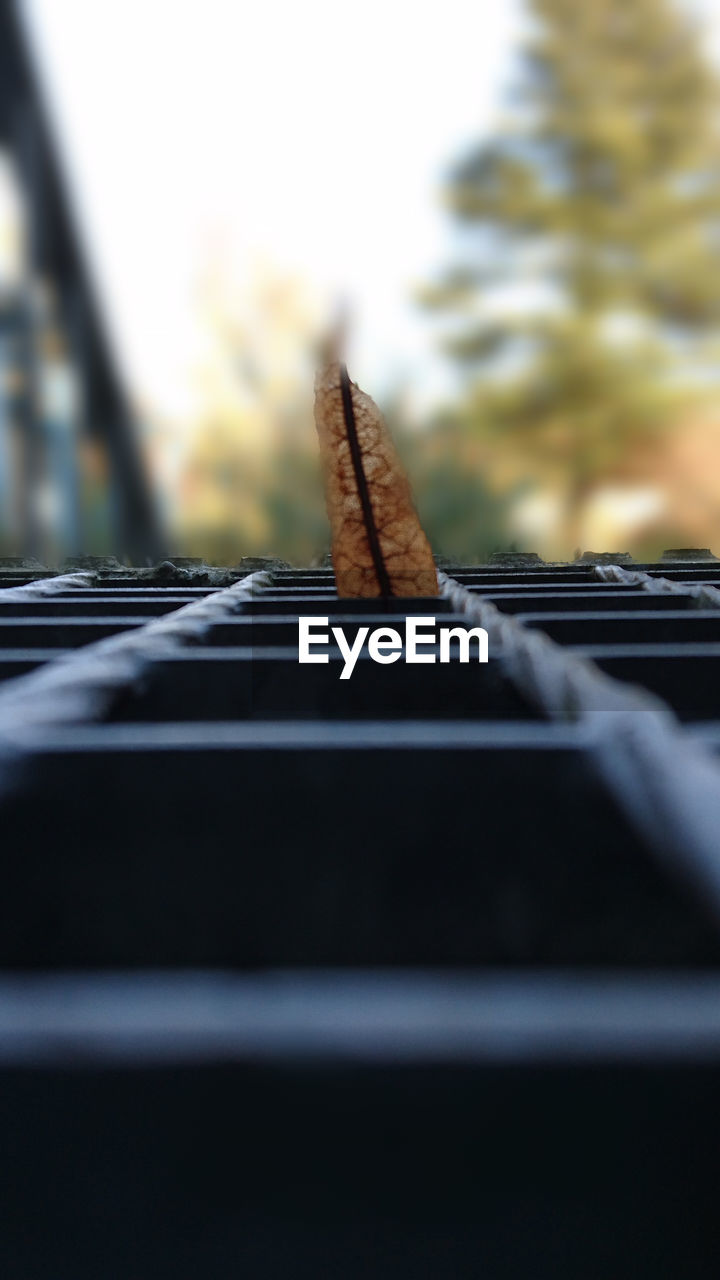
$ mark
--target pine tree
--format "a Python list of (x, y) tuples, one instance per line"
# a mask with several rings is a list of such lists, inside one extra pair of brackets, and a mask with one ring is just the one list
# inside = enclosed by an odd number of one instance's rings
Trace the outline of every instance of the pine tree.
[[(720, 329), (720, 154), (717, 131), (718, 86), (704, 55), (700, 35), (687, 16), (665, 0), (531, 0), (530, 26), (509, 125), (475, 150), (452, 172), (448, 189), (449, 205), (473, 250), (425, 295), (425, 302), (456, 317), (448, 350), (470, 374), (461, 416), (496, 439), (502, 453), (531, 458), (535, 469), (564, 487), (567, 509), (566, 536), (574, 541), (584, 500), (597, 482), (617, 474), (629, 450), (677, 419), (678, 407), (708, 391), (708, 372)], [(513, 280), (533, 281), (519, 313), (485, 305)]]

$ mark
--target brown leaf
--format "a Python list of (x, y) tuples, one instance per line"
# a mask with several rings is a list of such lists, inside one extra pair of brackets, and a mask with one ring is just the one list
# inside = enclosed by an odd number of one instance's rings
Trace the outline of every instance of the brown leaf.
[(431, 550), (414, 508), (409, 484), (382, 416), (372, 399), (349, 380), (345, 367), (334, 360), (324, 366), (316, 377), (315, 416), (324, 464), (327, 508), (333, 537), (333, 558), (338, 594), (344, 597), (396, 596), (401, 597), (434, 596), (438, 594), (437, 576)]

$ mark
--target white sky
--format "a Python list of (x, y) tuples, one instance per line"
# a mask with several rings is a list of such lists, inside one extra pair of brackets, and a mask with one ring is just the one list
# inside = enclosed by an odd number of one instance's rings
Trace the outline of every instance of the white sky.
[(443, 265), (448, 249), (448, 223), (440, 208), (438, 179), (461, 145), (476, 138), (492, 117), (511, 47), (517, 0), (366, 0), (360, 5), (323, 0), (26, 0), (48, 81), (48, 90), (79, 213), (122, 365), (133, 388), (170, 414), (186, 408), (188, 373), (197, 352), (191, 295), (211, 237), (220, 230), (230, 240), (240, 282), (256, 255), (307, 278), (322, 294), (350, 302), (354, 319), (352, 369), (375, 389), (401, 370), (439, 364), (428, 327), (409, 302), (410, 288)]
[[(230, 242), (240, 283), (256, 256), (306, 277), (322, 294), (349, 300), (356, 320), (350, 360), (355, 375), (376, 393), (399, 373), (409, 372), (430, 390), (443, 371), (430, 327), (409, 301), (411, 287), (436, 272), (449, 257), (450, 223), (439, 204), (441, 175), (460, 150), (491, 126), (511, 64), (521, 13), (519, 0), (301, 0), (25, 0), (47, 78), (48, 90), (79, 216), (122, 366), (131, 388), (169, 415), (188, 412), (192, 366), (199, 352), (192, 294), (212, 237), (221, 231)], [(713, 0), (695, 0), (712, 15)], [(713, 34), (720, 33), (720, 14), (715, 11)]]

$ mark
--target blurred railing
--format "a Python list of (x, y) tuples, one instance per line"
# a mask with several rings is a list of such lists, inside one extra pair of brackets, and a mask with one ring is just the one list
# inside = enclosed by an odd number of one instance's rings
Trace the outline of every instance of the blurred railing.
[(51, 563), (82, 553), (119, 553), (142, 564), (161, 552), (161, 537), (131, 414), (113, 360), (54, 142), (20, 2), (0, 0), (0, 150), (5, 208), (0, 210), (0, 554), (34, 555)]

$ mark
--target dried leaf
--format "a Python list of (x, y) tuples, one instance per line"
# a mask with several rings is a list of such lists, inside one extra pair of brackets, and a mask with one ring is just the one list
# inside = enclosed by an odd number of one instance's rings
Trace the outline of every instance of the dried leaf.
[(349, 380), (345, 366), (334, 360), (324, 366), (316, 377), (315, 416), (324, 464), (327, 508), (334, 542), (332, 551), (338, 594), (343, 597), (397, 596), (402, 597), (433, 596), (438, 594), (437, 576), (431, 550), (414, 508), (409, 484), (382, 416), (372, 399)]

